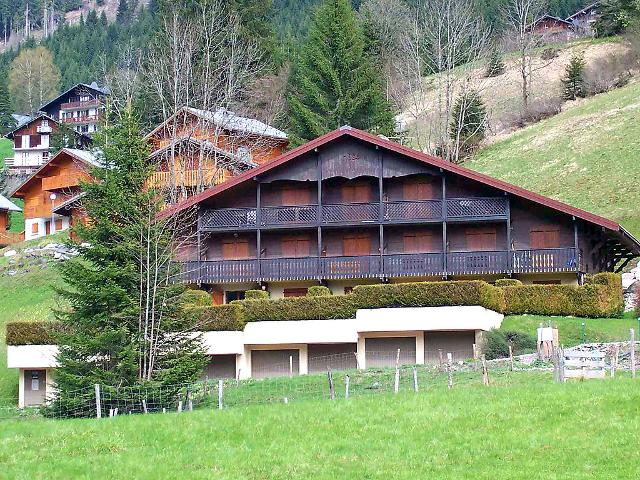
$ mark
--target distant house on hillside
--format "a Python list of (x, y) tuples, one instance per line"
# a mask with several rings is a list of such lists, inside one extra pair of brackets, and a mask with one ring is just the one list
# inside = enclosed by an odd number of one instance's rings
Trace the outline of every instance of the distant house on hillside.
[[(268, 162), (282, 153), (289, 143), (287, 135), (283, 132), (258, 120), (240, 116), (231, 111), (221, 108), (211, 112), (184, 106), (178, 113), (159, 125), (146, 136), (152, 148), (150, 158), (157, 170), (149, 181), (149, 185), (165, 190), (174, 190), (174, 200), (183, 199), (250, 169)], [(171, 204), (171, 195), (166, 196)]]
[(13, 243), (14, 243), (23, 239), (23, 234), (7, 232), (10, 225), (10, 221), (9, 217), (11, 212), (18, 212), (22, 210), (8, 199), (1, 195), (0, 196), (0, 248)]
[(539, 36), (547, 43), (565, 42), (576, 37), (576, 35), (573, 24), (569, 21), (548, 14), (541, 17), (531, 24), (531, 25), (526, 29), (534, 34)]
[(566, 20), (572, 23), (577, 34), (581, 36), (594, 36), (596, 32), (595, 31), (594, 26), (599, 17), (598, 8), (598, 2), (596, 2), (583, 8), (567, 18)]
[[(62, 231), (67, 229), (82, 218), (80, 210), (73, 210), (70, 206), (71, 202), (81, 195), (80, 182), (91, 179), (89, 172), (92, 167), (99, 164), (91, 152), (81, 150), (64, 148), (52, 157), (13, 192), (12, 196), (24, 200), (25, 236), (26, 240), (40, 237)], [(68, 207), (68, 214), (61, 214), (56, 208), (64, 205)]]
[[(5, 136), (13, 141), (13, 148), (14, 156), (10, 158), (5, 159), (5, 166), (13, 173), (31, 174), (49, 160), (52, 136), (59, 130), (59, 123), (52, 117), (44, 113), (41, 113), (33, 117), (25, 116), (25, 122), (20, 124)], [(90, 138), (82, 134), (76, 133), (79, 145), (87, 145), (91, 142)]]
[(104, 103), (106, 98), (110, 93), (107, 88), (100, 87), (94, 82), (89, 85), (81, 83), (76, 85), (40, 107), (40, 110), (61, 123), (69, 124), (73, 129), (79, 133), (90, 135), (99, 130), (99, 123), (104, 110)]

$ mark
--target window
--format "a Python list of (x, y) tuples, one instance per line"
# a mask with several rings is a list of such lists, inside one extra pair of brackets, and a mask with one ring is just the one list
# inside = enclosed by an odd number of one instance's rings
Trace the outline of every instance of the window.
[(408, 232), (403, 235), (404, 253), (424, 253), (432, 251), (432, 244), (433, 236), (431, 232)]
[(237, 148), (237, 156), (242, 160), (246, 161), (250, 161), (252, 160), (252, 156), (251, 152), (249, 148), (245, 146), (241, 146)]
[(281, 193), (281, 197), (282, 205), (292, 206), (295, 205), (306, 205), (310, 204), (311, 193), (309, 189), (305, 187), (288, 185), (283, 187)]
[(307, 292), (307, 288), (285, 288), (283, 293), (285, 298), (294, 297), (301, 297), (306, 296)]
[(38, 223), (33, 223), (31, 227), (31, 231), (33, 234), (37, 234), (38, 233), (39, 225)]
[(342, 190), (342, 202), (347, 203), (366, 203), (370, 201), (371, 197), (371, 189), (369, 184), (365, 183), (352, 183), (343, 185)]
[(44, 127), (48, 127), (49, 125), (48, 126), (48, 121), (47, 119), (43, 119), (41, 123), (41, 126)]
[(42, 153), (42, 157), (43, 161), (45, 161), (46, 163), (46, 161), (49, 157), (49, 152), (47, 151), (43, 152)]
[(55, 231), (62, 231), (63, 227), (63, 224), (62, 219), (58, 219), (56, 220), (55, 221)]
[(496, 250), (497, 240), (496, 230), (495, 227), (484, 227), (482, 228), (468, 228), (465, 232), (467, 250), (471, 251), (491, 251)]
[(551, 279), (547, 280), (534, 280), (532, 283), (535, 285), (557, 285), (561, 284), (561, 280), (557, 279)]
[(305, 236), (287, 237), (283, 238), (281, 242), (281, 253), (283, 257), (308, 257), (310, 254), (310, 240), (309, 236)]
[(245, 297), (245, 291), (226, 291), (225, 294), (225, 299), (227, 304), (235, 300), (243, 300)]
[(367, 234), (358, 234), (356, 235), (347, 235), (343, 237), (343, 255), (348, 256), (356, 256), (369, 255), (371, 246), (370, 245), (370, 236)]
[(432, 189), (432, 182), (422, 179), (412, 179), (404, 182), (403, 189), (403, 200), (427, 200), (433, 198)]
[(559, 227), (555, 226), (543, 226), (530, 229), (530, 247), (533, 249), (560, 248)]
[(346, 286), (348, 287), (344, 287), (344, 293), (345, 295), (353, 293), (353, 286)]
[(249, 258), (249, 247), (248, 240), (239, 238), (233, 238), (235, 239), (227, 240), (223, 241), (222, 246), (222, 253), (223, 259), (244, 259)]

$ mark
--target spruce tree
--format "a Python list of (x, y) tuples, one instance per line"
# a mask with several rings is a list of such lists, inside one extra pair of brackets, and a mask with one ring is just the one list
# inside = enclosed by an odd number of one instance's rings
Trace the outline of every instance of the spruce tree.
[(2, 75), (0, 78), (0, 134), (4, 135), (15, 128), (16, 123), (14, 119), (11, 115), (13, 111), (11, 103), (11, 99), (9, 94), (6, 75)]
[(377, 133), (388, 135), (393, 132), (393, 115), (389, 104), (385, 99), (380, 75), (371, 58), (364, 51), (364, 35), (347, 0), (326, 0), (318, 9), (312, 21), (306, 41), (294, 64), (288, 92), (289, 129), (293, 144), (299, 144), (317, 137), (344, 124)]
[(565, 69), (565, 75), (562, 79), (563, 87), (563, 98), (567, 100), (576, 100), (577, 98), (586, 96), (586, 91), (584, 79), (584, 70), (586, 65), (583, 55), (579, 54), (574, 54)]
[(504, 73), (506, 69), (505, 65), (502, 59), (502, 55), (496, 45), (491, 49), (487, 64), (486, 74), (485, 72), (486, 77), (493, 77), (498, 76)]
[(453, 119), (450, 128), (450, 137), (457, 147), (456, 151), (460, 154), (465, 155), (471, 151), (485, 138), (487, 114), (483, 100), (477, 90), (470, 90), (459, 95), (454, 105), (452, 116)]
[[(129, 109), (118, 122), (104, 128), (99, 138), (100, 160), (104, 167), (93, 169), (95, 181), (81, 185), (85, 192), (82, 205), (90, 221), (74, 226), (79, 256), (60, 265), (60, 270), (66, 285), (58, 291), (67, 306), (55, 313), (62, 327), (55, 334), (60, 349), (55, 377), (59, 394), (50, 411), (56, 415), (87, 415), (86, 411), (78, 409), (92, 398), (92, 385), (101, 384), (114, 403), (119, 399), (116, 387), (164, 387), (168, 402), (176, 399), (168, 386), (195, 381), (202, 372), (204, 362), (199, 339), (189, 333), (195, 326), (184, 313), (181, 301), (182, 286), (168, 281), (173, 267), (162, 255), (166, 255), (174, 238), (168, 236), (171, 230), (164, 221), (155, 221), (160, 205), (158, 192), (145, 189), (145, 183), (151, 171), (148, 162), (148, 146), (140, 134), (138, 121)], [(154, 328), (149, 329), (150, 312), (155, 320)], [(155, 270), (160, 272), (160, 281), (156, 282), (153, 276)], [(148, 287), (156, 291), (151, 303)]]

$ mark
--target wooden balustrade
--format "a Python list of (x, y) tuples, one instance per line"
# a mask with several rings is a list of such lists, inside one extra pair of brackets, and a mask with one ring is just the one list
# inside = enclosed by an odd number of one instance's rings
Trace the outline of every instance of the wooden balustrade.
[(47, 191), (58, 190), (78, 186), (81, 180), (86, 179), (76, 175), (72, 175), (67, 174), (63, 175), (59, 175), (48, 177), (42, 177), (42, 189)]
[(454, 252), (446, 253), (447, 271), (444, 267), (445, 254), (437, 252), (427, 253), (395, 254), (355, 256), (244, 259), (240, 260), (211, 260), (183, 262), (182, 281), (208, 283), (231, 282), (284, 281), (294, 280), (402, 277), (440, 275), (503, 274), (511, 271), (515, 273), (545, 273), (574, 272), (579, 270), (580, 260), (574, 248), (504, 251)]
[(151, 188), (164, 188), (177, 186), (182, 187), (213, 186), (223, 182), (227, 178), (226, 171), (222, 169), (205, 169), (203, 170), (181, 170), (176, 172), (168, 171), (161, 171), (153, 172), (147, 181), (147, 186)]

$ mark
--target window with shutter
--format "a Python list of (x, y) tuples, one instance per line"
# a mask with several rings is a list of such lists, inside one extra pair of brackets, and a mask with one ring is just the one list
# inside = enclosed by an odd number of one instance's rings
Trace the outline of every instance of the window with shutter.
[(409, 233), (405, 233), (403, 237), (404, 243), (404, 253), (427, 253), (432, 251), (432, 245), (433, 235), (429, 232), (413, 232)]
[(287, 257), (308, 257), (310, 253), (310, 238), (307, 236), (299, 236), (295, 237), (286, 237), (282, 239), (281, 248), (282, 256)]
[(309, 189), (304, 187), (294, 186), (284, 186), (281, 193), (282, 197), (282, 205), (307, 205), (311, 203), (310, 201), (311, 193)]
[(530, 245), (532, 249), (559, 248), (560, 246), (560, 242), (559, 227), (555, 226), (545, 226), (541, 227), (535, 227), (530, 230)]
[(283, 294), (285, 298), (294, 297), (301, 297), (306, 296), (307, 292), (307, 288), (285, 288), (283, 292)]
[(362, 256), (370, 254), (370, 239), (369, 235), (365, 234), (360, 234), (356, 235), (348, 235), (343, 237), (343, 255), (348, 256)]
[(244, 259), (249, 258), (249, 249), (248, 240), (240, 239), (234, 239), (232, 240), (228, 240), (223, 242), (222, 247), (222, 251), (223, 259)]
[(492, 251), (497, 249), (497, 237), (495, 227), (484, 227), (482, 228), (470, 228), (466, 229), (465, 233), (467, 250), (472, 251)]
[(403, 187), (403, 200), (427, 200), (432, 198), (432, 183), (428, 181), (423, 179), (417, 180), (414, 179), (405, 181)]
[(371, 189), (368, 183), (351, 183), (343, 185), (341, 198), (343, 203), (368, 203), (371, 199)]

